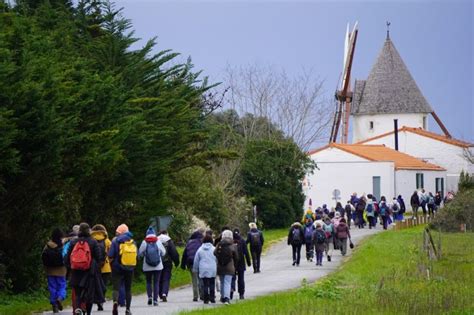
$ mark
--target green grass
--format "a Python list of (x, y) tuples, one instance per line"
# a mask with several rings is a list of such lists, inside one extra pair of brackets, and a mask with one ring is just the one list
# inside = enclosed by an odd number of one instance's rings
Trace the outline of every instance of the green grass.
[(267, 230), (263, 231), (264, 241), (263, 251), (264, 253), (274, 244), (283, 239), (287, 237), (288, 233), (288, 228), (283, 228), (285, 229), (277, 229)]
[[(48, 310), (51, 308), (48, 298), (49, 294), (45, 287), (45, 289), (32, 292), (33, 293), (13, 295), (0, 292), (0, 315), (18, 314), (19, 315)], [(173, 270), (171, 282), (171, 288), (179, 287), (190, 283), (192, 281), (188, 270), (183, 270), (180, 268), (174, 268)], [(287, 229), (277, 229), (275, 230), (268, 230), (263, 232), (265, 237), (264, 252), (273, 244), (287, 235)], [(144, 275), (140, 272), (136, 273), (134, 284), (132, 287), (132, 293), (135, 295), (146, 292), (146, 285)], [(69, 291), (64, 305), (66, 306), (70, 305), (70, 291)], [(107, 297), (111, 299), (111, 287), (109, 287), (107, 293)], [(178, 252), (181, 256), (184, 249), (178, 246)], [(142, 268), (140, 263), (138, 268)], [(44, 283), (46, 287), (46, 279)]]
[[(372, 236), (359, 246), (352, 257), (336, 272), (314, 284), (303, 284), (303, 288), (266, 296), (225, 307), (225, 314), (336, 314), (474, 314), (474, 233), (441, 234), (443, 256), (441, 260), (430, 263), (422, 249), (422, 226), (411, 229), (385, 232)], [(223, 310), (218, 308), (204, 311), (189, 312), (193, 314), (219, 314)], [(426, 270), (425, 266), (432, 266), (431, 279), (427, 279)]]

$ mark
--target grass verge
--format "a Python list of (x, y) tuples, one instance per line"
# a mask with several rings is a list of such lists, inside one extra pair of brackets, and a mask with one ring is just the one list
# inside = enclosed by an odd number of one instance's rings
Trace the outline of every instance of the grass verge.
[[(45, 287), (45, 289), (22, 294), (15, 295), (3, 293), (0, 292), (0, 315), (15, 314), (20, 315), (49, 310), (51, 307), (49, 303), (49, 294)], [(265, 238), (264, 251), (268, 250), (272, 245), (283, 238), (287, 235), (287, 229), (276, 229), (274, 230), (268, 230), (263, 232)], [(180, 268), (174, 268), (171, 281), (171, 288), (179, 287), (190, 283), (191, 279), (188, 271)], [(137, 295), (146, 292), (146, 285), (144, 275), (140, 272), (136, 273), (134, 284), (132, 287), (132, 294)], [(70, 306), (70, 291), (68, 291), (68, 296), (64, 304), (66, 306)], [(111, 287), (109, 287), (107, 293), (107, 297), (111, 299)], [(183, 248), (179, 247), (178, 250), (181, 258)]]
[[(361, 245), (339, 271), (313, 284), (305, 284), (299, 289), (262, 297), (225, 307), (225, 314), (323, 314), (327, 313), (338, 314), (474, 314), (474, 289), (474, 233), (449, 233), (441, 235), (442, 257), (439, 261), (430, 262), (422, 249), (422, 226), (411, 229), (385, 232), (372, 236)], [(191, 312), (185, 314), (218, 314), (223, 312), (220, 308)], [(431, 268), (429, 280), (426, 271), (427, 267)]]

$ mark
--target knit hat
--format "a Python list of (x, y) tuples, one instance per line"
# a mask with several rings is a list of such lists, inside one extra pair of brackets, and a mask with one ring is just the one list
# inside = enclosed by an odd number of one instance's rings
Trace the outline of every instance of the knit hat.
[(146, 233), (146, 236), (156, 236), (156, 234), (155, 230), (151, 227), (149, 227)]
[(116, 233), (121, 234), (127, 233), (129, 230), (128, 226), (126, 224), (122, 224), (118, 226), (116, 230)]
[(226, 238), (231, 239), (233, 239), (233, 235), (232, 231), (228, 230), (224, 230), (226, 231), (223, 231), (221, 235), (222, 239)]
[(254, 222), (250, 222), (252, 223), (249, 223), (249, 228), (252, 229), (256, 229), (257, 227), (257, 226)]
[(79, 234), (79, 230), (80, 226), (78, 225), (74, 225), (72, 229), (72, 233), (75, 235), (78, 235)]

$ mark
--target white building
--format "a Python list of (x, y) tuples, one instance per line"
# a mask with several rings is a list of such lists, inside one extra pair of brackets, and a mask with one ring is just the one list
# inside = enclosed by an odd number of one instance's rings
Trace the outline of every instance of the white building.
[[(435, 191), (437, 182), (444, 182), (446, 175), (446, 169), (426, 162), (401, 152), (394, 150), (383, 145), (341, 144), (332, 143), (324, 147), (308, 153), (311, 159), (317, 163), (318, 169), (312, 174), (307, 176), (303, 186), (307, 198), (305, 208), (309, 208), (310, 198), (312, 205), (319, 206), (323, 204), (334, 205), (336, 201), (341, 201), (344, 205), (354, 191), (360, 195), (372, 193), (379, 200), (382, 195), (389, 200), (401, 194), (407, 200), (415, 189), (424, 187), (427, 191)], [(334, 190), (339, 190), (340, 200), (334, 199)]]
[[(351, 111), (353, 139), (353, 144), (332, 144), (308, 153), (317, 164), (318, 168), (302, 182), (306, 197), (306, 208), (311, 201), (313, 208), (323, 204), (334, 205), (333, 192), (339, 190), (341, 200), (344, 204), (353, 192), (360, 194), (372, 193), (377, 197), (384, 195), (390, 199), (401, 194), (407, 201), (415, 189), (423, 188), (430, 192), (440, 191), (443, 195), (449, 190), (456, 191), (459, 175), (462, 170), (473, 173), (473, 165), (468, 162), (464, 155), (465, 150), (473, 150), (473, 144), (428, 131), (427, 118), (433, 111), (416, 84), (391, 40), (387, 38), (379, 55), (366, 80), (355, 80)], [(399, 151), (395, 151), (395, 142), (394, 119), (397, 119), (399, 128), (397, 134)]]

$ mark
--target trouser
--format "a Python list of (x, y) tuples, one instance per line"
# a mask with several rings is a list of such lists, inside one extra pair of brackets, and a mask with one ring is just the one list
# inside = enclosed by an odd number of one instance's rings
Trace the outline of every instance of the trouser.
[(428, 212), (430, 216), (434, 214), (435, 209), (435, 205), (433, 203), (432, 205), (428, 204)]
[(419, 206), (417, 205), (412, 205), (412, 208), (413, 216), (416, 217), (418, 216), (418, 212)]
[(221, 284), (221, 292), (220, 290), (221, 295), (221, 299), (230, 299), (231, 284), (232, 280), (232, 275), (219, 275), (220, 280)]
[(347, 215), (347, 225), (349, 229), (351, 225), (352, 216), (351, 212), (348, 212)]
[(322, 264), (323, 255), (324, 251), (322, 250), (316, 249), (316, 259), (318, 264)]
[(157, 270), (155, 271), (147, 271), (145, 272), (146, 282), (147, 295), (149, 299), (153, 298), (153, 302), (158, 300), (159, 287), (159, 283), (161, 274), (161, 270)]
[(374, 216), (367, 216), (367, 218), (369, 222), (369, 228), (375, 227), (376, 225), (376, 220)]
[(48, 288), (48, 289), (50, 293), (50, 302), (52, 305), (56, 305), (58, 300), (63, 301), (66, 297), (66, 280), (65, 276), (47, 276)]
[(299, 265), (300, 261), (301, 251), (302, 244), (292, 244), (292, 252), (293, 262)]
[(252, 263), (254, 271), (255, 272), (260, 272), (260, 264), (262, 248), (261, 246), (257, 247), (252, 247), (251, 245), (250, 249), (251, 251)]
[(363, 228), (364, 226), (364, 222), (363, 213), (362, 211), (358, 211), (356, 212), (357, 218), (357, 222), (358, 220), (357, 224), (359, 228)]
[(332, 256), (334, 247), (334, 242), (333, 237), (330, 237), (326, 239), (325, 243), (325, 247), (326, 255), (328, 256)]
[(120, 286), (118, 300), (118, 304), (121, 306), (125, 306), (126, 302), (126, 292), (124, 283), (122, 280), (122, 284), (121, 282)]
[(381, 216), (383, 224), (383, 229), (386, 230), (388, 225), (389, 216), (387, 215), (383, 216)]
[(164, 267), (162, 271), (161, 270), (161, 274), (159, 282), (159, 296), (163, 297), (164, 296), (168, 296), (169, 289), (170, 285), (171, 275), (172, 269), (172, 265), (164, 265)]
[(420, 206), (421, 206), (423, 214), (424, 215), (428, 214), (427, 213), (426, 206), (426, 202), (422, 202)]
[[(106, 291), (108, 283), (109, 283), (111, 277), (111, 273), (101, 273), (102, 280), (104, 284), (104, 297), (105, 295)], [(100, 303), (97, 305), (101, 305), (103, 303)]]
[(347, 252), (347, 238), (340, 238), (342, 239), (338, 239), (339, 245), (339, 247), (341, 251), (342, 256), (345, 256)]
[(91, 314), (93, 304), (91, 303), (86, 303), (83, 301), (83, 297), (85, 288), (78, 286), (76, 286), (74, 287), (75, 291), (75, 298), (76, 298), (75, 302), (76, 306), (84, 311), (89, 315)]
[(244, 278), (245, 270), (238, 270), (234, 276), (232, 277), (231, 288), (232, 292), (236, 291), (235, 290), (236, 285), (234, 284), (238, 283), (238, 292), (241, 296), (242, 295), (245, 293), (245, 280)]
[(190, 270), (189, 268), (191, 274), (193, 293), (193, 299), (197, 299), (201, 297), (201, 298), (203, 297), (202, 288), (200, 284), (200, 280), (199, 277), (198, 272), (192, 272), (192, 266)]
[(307, 241), (305, 242), (306, 250), (306, 259), (309, 260), (311, 259), (312, 260), (314, 256), (313, 247), (312, 241)]
[(131, 288), (133, 276), (133, 271), (128, 271), (122, 270), (120, 271), (113, 271), (112, 274), (113, 293), (112, 295), (114, 303), (118, 301), (119, 295), (119, 291), (123, 281), (125, 291), (126, 308), (129, 309), (131, 304), (132, 297), (131, 292)]
[(215, 278), (201, 278), (203, 285), (203, 296), (204, 302), (213, 301), (215, 301)]

